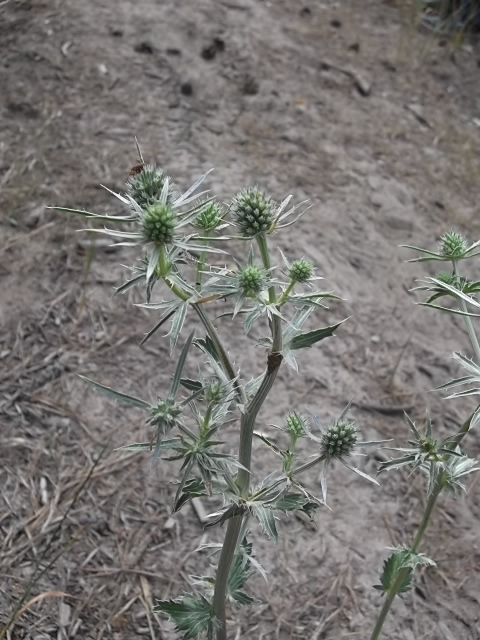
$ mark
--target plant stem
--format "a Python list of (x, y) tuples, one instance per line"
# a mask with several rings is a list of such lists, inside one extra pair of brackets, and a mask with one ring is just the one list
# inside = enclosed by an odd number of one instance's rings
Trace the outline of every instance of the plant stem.
[[(253, 432), (257, 415), (274, 383), (283, 358), (280, 353), (282, 349), (282, 328), (280, 318), (274, 314), (271, 324), (272, 338), (272, 348), (267, 361), (267, 369), (261, 384), (253, 398), (246, 408), (241, 419), (239, 455), (239, 462), (244, 468), (240, 468), (237, 477), (237, 484), (242, 495), (247, 496), (249, 491)], [(241, 532), (243, 531), (242, 524), (244, 520), (244, 516), (237, 516), (229, 520), (216, 575), (214, 596), (213, 600), (216, 618), (221, 623), (216, 636), (217, 640), (227, 640), (226, 625), (226, 612), (225, 614), (228, 578)], [(270, 261), (266, 239), (264, 235), (256, 237), (262, 256), (263, 264), (266, 269), (270, 269)], [(277, 301), (276, 287), (269, 287), (269, 302), (273, 304)]]
[[(464, 318), (468, 334), (475, 357), (477, 364), (480, 364), (480, 347), (473, 325), (470, 315), (465, 315)], [(465, 300), (463, 298), (459, 298), (459, 305), (461, 309), (464, 313), (468, 314), (468, 311)], [(452, 261), (453, 273), (454, 275), (458, 275), (457, 270), (457, 264), (455, 260)]]
[(213, 603), (216, 617), (220, 624), (216, 634), (216, 640), (227, 640), (226, 617), (226, 598), (229, 573), (234, 557), (240, 532), (242, 528), (243, 516), (237, 516), (228, 520), (227, 528), (221, 552), (215, 580), (215, 589), (213, 599)]
[(286, 303), (288, 300), (290, 294), (294, 288), (295, 284), (295, 280), (292, 280), (288, 285), (286, 289), (279, 299), (278, 301), (278, 305), (279, 307)]
[[(239, 455), (239, 461), (245, 469), (240, 468), (237, 477), (237, 484), (242, 494), (246, 495), (248, 492), (251, 474), (249, 472), (251, 465), (251, 458), (253, 434), (256, 418), (259, 411), (274, 384), (281, 363), (281, 359), (278, 364), (270, 370), (268, 369), (256, 394), (250, 403), (242, 417), (241, 424)], [(271, 355), (269, 355), (269, 360), (271, 359)]]
[[(205, 268), (206, 262), (207, 251), (203, 250), (200, 255), (197, 265), (195, 286), (197, 290), (201, 290), (202, 278), (202, 272)], [(209, 232), (205, 230), (205, 237), (208, 238)], [(208, 245), (208, 240), (205, 240), (205, 245)]]
[[(381, 609), (371, 636), (369, 640), (379, 640), (382, 629), (385, 621), (395, 598), (398, 594), (411, 569), (407, 567), (399, 570), (397, 576), (388, 593)], [(432, 514), (438, 497), (442, 489), (442, 482), (438, 478), (435, 487), (427, 502), (422, 519), (416, 534), (411, 550), (412, 554), (417, 552), (429, 523)]]
[(191, 296), (187, 293), (180, 287), (168, 279), (168, 274), (170, 271), (171, 267), (168, 261), (165, 246), (163, 243), (160, 248), (158, 263), (158, 267), (160, 272), (160, 277), (162, 277), (167, 287), (179, 298), (184, 301), (187, 301)]
[[(270, 270), (271, 266), (270, 257), (266, 238), (264, 234), (259, 234), (256, 238), (262, 259), (263, 265), (266, 270)], [(270, 286), (268, 291), (269, 293), (269, 302), (272, 304), (277, 301), (277, 297), (276, 290), (275, 286)]]
[[(201, 305), (192, 305), (197, 313), (215, 347), (215, 349), (225, 373), (230, 380), (235, 380), (237, 376), (236, 375), (227, 353), (224, 348), (215, 328), (206, 314)], [(234, 384), (236, 393), (241, 404), (245, 405), (247, 401), (245, 391), (237, 379)]]
[[(472, 348), (474, 352), (476, 363), (480, 365), (480, 347), (473, 325), (471, 317), (465, 314), (464, 319)], [(463, 312), (468, 313), (466, 302), (462, 299), (460, 299), (460, 307)]]

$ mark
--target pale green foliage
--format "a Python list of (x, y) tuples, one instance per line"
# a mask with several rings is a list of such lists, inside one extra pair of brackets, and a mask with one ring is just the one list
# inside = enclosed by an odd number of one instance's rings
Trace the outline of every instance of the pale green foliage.
[[(408, 446), (391, 448), (400, 455), (380, 464), (379, 472), (408, 467), (423, 472), (427, 479), (425, 508), (417, 533), (411, 546), (395, 549), (392, 555), (385, 561), (380, 585), (375, 587), (387, 595), (373, 631), (370, 640), (378, 640), (395, 596), (406, 592), (411, 588), (416, 566), (434, 566), (434, 562), (418, 551), (428, 526), (438, 498), (443, 491), (455, 492), (459, 489), (465, 489), (463, 480), (480, 467), (478, 463), (462, 453), (460, 446), (464, 438), (480, 421), (480, 404), (461, 426), (447, 437), (440, 438), (434, 437), (432, 421), (427, 414), (423, 430), (418, 428), (413, 420), (406, 416), (411, 434)], [(437, 252), (413, 246), (406, 247), (421, 255), (410, 262), (442, 261), (451, 263), (451, 272), (441, 272), (434, 278), (428, 276), (416, 290), (427, 292), (429, 296), (425, 302), (420, 302), (423, 306), (462, 316), (464, 320), (474, 355), (474, 361), (458, 353), (454, 353), (454, 359), (467, 371), (467, 375), (452, 380), (440, 386), (440, 390), (465, 386), (470, 388), (452, 393), (449, 398), (480, 395), (480, 348), (472, 319), (480, 315), (469, 310), (469, 306), (477, 310), (480, 306), (476, 297), (480, 290), (480, 281), (467, 279), (459, 270), (465, 260), (479, 256), (480, 241), (469, 245), (462, 234), (452, 229), (443, 235)], [(442, 297), (453, 306), (441, 306), (436, 301)]]

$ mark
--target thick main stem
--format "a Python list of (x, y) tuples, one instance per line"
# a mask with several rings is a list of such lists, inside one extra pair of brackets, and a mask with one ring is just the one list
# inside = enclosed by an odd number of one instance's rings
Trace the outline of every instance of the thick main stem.
[(217, 631), (216, 636), (217, 640), (227, 640), (226, 617), (226, 598), (229, 573), (234, 558), (239, 536), (242, 526), (243, 516), (237, 516), (229, 520), (221, 552), (215, 580), (215, 589), (213, 599), (213, 603), (216, 617), (220, 625)]
[[(257, 415), (274, 383), (283, 358), (281, 354), (282, 346), (282, 328), (280, 318), (274, 314), (271, 324), (272, 338), (272, 349), (268, 355), (267, 370), (260, 386), (254, 397), (246, 408), (241, 420), (239, 455), (239, 462), (245, 468), (240, 468), (237, 477), (237, 484), (242, 496), (247, 496), (249, 491), (253, 432)], [(227, 640), (226, 621), (226, 600), (229, 574), (242, 529), (244, 516), (238, 516), (229, 520), (217, 570), (214, 595), (213, 599), (216, 617), (220, 624), (216, 634), (216, 640)], [(270, 269), (270, 262), (266, 238), (262, 234), (257, 239), (265, 269)], [(277, 299), (276, 288), (272, 286), (269, 290), (269, 301), (274, 304)]]

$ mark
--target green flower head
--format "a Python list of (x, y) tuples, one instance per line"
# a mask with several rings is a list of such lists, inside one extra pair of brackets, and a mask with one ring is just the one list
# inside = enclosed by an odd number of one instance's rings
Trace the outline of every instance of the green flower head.
[(139, 172), (134, 175), (130, 176), (127, 182), (127, 194), (143, 209), (144, 209), (160, 200), (161, 194), (167, 177), (169, 181), (167, 201), (172, 202), (175, 198), (175, 186), (164, 170), (153, 165), (144, 165)]
[(260, 234), (268, 232), (273, 224), (276, 206), (272, 198), (255, 187), (249, 187), (240, 192), (233, 200), (231, 207), (234, 221), (241, 231), (243, 236), (248, 238), (252, 238)]
[(466, 242), (463, 236), (459, 233), (453, 230), (451, 230), (443, 235), (441, 239), (441, 251), (444, 256), (453, 260), (463, 257), (467, 248)]
[(451, 274), (447, 272), (440, 272), (436, 275), (436, 279), (443, 283), (453, 286), (454, 286), (457, 280), (457, 277), (453, 274)]
[(301, 414), (295, 411), (291, 411), (287, 416), (285, 425), (285, 429), (288, 433), (296, 438), (305, 437), (308, 424), (307, 418)]
[(155, 204), (149, 205), (146, 209), (142, 222), (143, 230), (146, 242), (151, 242), (155, 245), (169, 244), (173, 241), (176, 224), (176, 215), (169, 203), (156, 202)]
[(172, 398), (168, 398), (165, 400), (159, 400), (156, 405), (152, 406), (150, 412), (150, 416), (148, 423), (156, 428), (159, 434), (165, 435), (180, 423), (180, 416), (182, 412), (182, 406)]
[(356, 467), (347, 460), (352, 456), (365, 455), (358, 451), (368, 446), (376, 446), (385, 441), (378, 441), (360, 442), (357, 428), (354, 422), (345, 417), (350, 406), (350, 402), (340, 416), (332, 425), (326, 428), (322, 428), (317, 417), (310, 411), (313, 422), (320, 430), (320, 437), (316, 436), (308, 429), (307, 434), (310, 439), (320, 445), (318, 461), (323, 463), (320, 478), (323, 498), (326, 503), (327, 491), (327, 471), (334, 461), (338, 461), (345, 467), (359, 476), (375, 484), (379, 484), (376, 480)]
[(289, 275), (292, 281), (301, 283), (305, 283), (312, 277), (313, 273), (313, 267), (312, 263), (304, 259), (300, 259), (293, 262), (290, 267)]
[(213, 231), (223, 225), (223, 221), (225, 214), (220, 205), (215, 202), (208, 202), (202, 209), (202, 205), (199, 206), (199, 212), (198, 214), (192, 223), (195, 227), (199, 228), (206, 232)]
[(351, 421), (343, 419), (336, 422), (331, 426), (326, 429), (322, 435), (321, 442), (322, 453), (329, 458), (339, 458), (350, 455), (354, 451), (357, 444), (358, 434), (355, 424)]
[(238, 275), (238, 279), (239, 287), (245, 296), (250, 297), (256, 297), (259, 293), (265, 289), (267, 278), (266, 270), (254, 265), (249, 265), (241, 270)]

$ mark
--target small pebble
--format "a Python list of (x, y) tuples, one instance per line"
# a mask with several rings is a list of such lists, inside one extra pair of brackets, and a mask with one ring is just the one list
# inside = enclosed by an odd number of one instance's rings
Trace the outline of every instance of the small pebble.
[(147, 54), (150, 55), (154, 53), (154, 47), (148, 42), (144, 41), (134, 46), (134, 50), (139, 53), (143, 54)]

